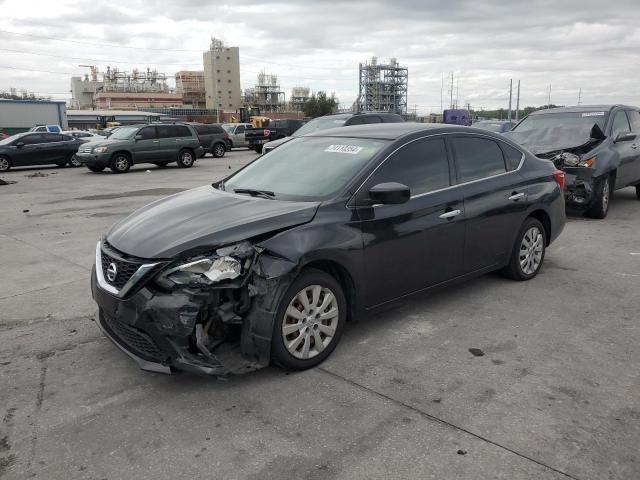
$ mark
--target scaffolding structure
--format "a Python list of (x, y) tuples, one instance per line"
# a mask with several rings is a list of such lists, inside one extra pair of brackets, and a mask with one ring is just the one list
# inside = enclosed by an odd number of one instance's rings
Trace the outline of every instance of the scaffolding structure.
[(310, 97), (310, 89), (307, 87), (293, 87), (289, 102), (289, 107), (291, 111), (303, 111), (304, 106)]
[(396, 58), (391, 58), (389, 64), (378, 64), (377, 57), (372, 57), (370, 63), (359, 64), (359, 95), (357, 103), (358, 111), (384, 111), (402, 114), (407, 114), (408, 68), (399, 66)]
[(245, 90), (245, 104), (259, 108), (261, 112), (275, 112), (284, 111), (285, 105), (285, 93), (281, 89), (278, 83), (277, 75), (261, 72), (258, 76), (258, 83), (253, 87)]
[(108, 65), (106, 71), (103, 75), (103, 92), (149, 93), (170, 93), (170, 90), (166, 82), (167, 78), (166, 74), (157, 72), (157, 70), (148, 68), (141, 71), (136, 68), (130, 73), (126, 71), (120, 70), (116, 67), (112, 68)]

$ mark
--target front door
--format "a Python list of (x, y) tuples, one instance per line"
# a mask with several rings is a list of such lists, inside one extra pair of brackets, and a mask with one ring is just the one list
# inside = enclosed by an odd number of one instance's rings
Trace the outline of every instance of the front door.
[[(626, 112), (629, 121), (632, 133), (636, 134), (636, 138), (634, 140), (627, 142), (631, 150), (631, 159), (625, 164), (625, 168), (623, 173), (626, 178), (626, 185), (635, 185), (640, 183), (640, 113), (636, 110), (629, 110)], [(622, 186), (622, 183), (616, 182), (621, 186)]]
[[(497, 141), (489, 137), (463, 134), (452, 136), (450, 140), (455, 155), (458, 182), (463, 187), (466, 222), (464, 257), (464, 272), (469, 273), (485, 268), (499, 265), (507, 260), (510, 254), (518, 232), (525, 216), (528, 190), (525, 182), (518, 173), (520, 162), (515, 162), (505, 157), (503, 150)], [(505, 144), (511, 151), (516, 149)]]
[(42, 154), (42, 149), (44, 146), (44, 134), (40, 133), (34, 133), (28, 135), (22, 136), (12, 143), (12, 147), (13, 151), (11, 155), (13, 166), (28, 166), (41, 164)]
[(635, 165), (635, 161), (638, 155), (637, 148), (637, 141), (640, 139), (616, 142), (616, 139), (619, 135), (631, 132), (631, 127), (625, 110), (619, 110), (614, 115), (612, 122), (611, 131), (610, 135), (613, 141), (613, 148), (619, 158), (619, 164), (616, 176), (616, 188), (620, 188), (631, 184), (635, 178), (634, 169)]
[(153, 162), (157, 157), (157, 153), (159, 149), (159, 141), (155, 126), (147, 126), (139, 130), (136, 136), (142, 137), (134, 142), (136, 143), (132, 147), (133, 154), (135, 163), (140, 163)]
[[(366, 278), (365, 305), (370, 307), (442, 282), (460, 275), (462, 266), (462, 254), (464, 246), (464, 209), (461, 189), (451, 186), (450, 164), (444, 139), (440, 137), (426, 137), (408, 143), (392, 154), (363, 186), (355, 202), (362, 222), (364, 266)], [(407, 203), (396, 205), (372, 205), (367, 193), (372, 186), (387, 182), (396, 182), (409, 186), (412, 196)]]

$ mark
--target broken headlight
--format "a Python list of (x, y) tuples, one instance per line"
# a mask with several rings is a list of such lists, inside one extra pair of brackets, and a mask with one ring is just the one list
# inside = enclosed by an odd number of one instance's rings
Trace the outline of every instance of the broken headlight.
[(159, 275), (156, 280), (160, 285), (166, 288), (189, 285), (200, 286), (206, 286), (224, 280), (231, 280), (236, 278), (242, 274), (242, 265), (240, 260), (229, 256), (213, 256), (196, 259), (180, 265), (171, 268)]
[(567, 152), (562, 152), (561, 157), (565, 166), (572, 167), (578, 166), (578, 165), (580, 161), (580, 157), (577, 155)]
[(578, 164), (579, 167), (594, 167), (596, 163), (597, 158), (598, 157), (594, 156), (593, 157), (586, 159), (581, 160)]

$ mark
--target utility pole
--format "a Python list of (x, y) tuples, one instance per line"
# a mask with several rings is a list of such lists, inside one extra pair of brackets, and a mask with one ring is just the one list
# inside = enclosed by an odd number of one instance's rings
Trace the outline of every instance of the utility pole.
[(549, 85), (548, 94), (548, 102), (547, 109), (550, 109), (551, 107), (551, 84)]
[(518, 80), (517, 92), (516, 109), (515, 117), (515, 121), (518, 122), (519, 118), (519, 111), (520, 91), (520, 80)]
[(578, 105), (582, 104), (581, 103), (581, 88), (579, 89), (578, 98)]
[(441, 72), (441, 86), (440, 105), (440, 111), (441, 115), (443, 111), (443, 98), (444, 80), (444, 74), (445, 73)]
[(458, 108), (459, 96), (459, 78), (456, 78), (456, 95), (455, 106), (456, 110)]
[(453, 87), (454, 75), (452, 71), (451, 73), (451, 77), (450, 94), (450, 108), (454, 109), (453, 108)]
[(514, 80), (510, 79), (510, 89), (509, 98), (508, 115), (507, 117), (508, 121), (511, 121), (512, 115), (512, 105), (513, 81)]

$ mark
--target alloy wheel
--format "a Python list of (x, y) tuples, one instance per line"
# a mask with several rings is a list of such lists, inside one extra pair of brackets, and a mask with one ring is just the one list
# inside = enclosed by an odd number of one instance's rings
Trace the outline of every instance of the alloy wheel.
[(544, 245), (544, 237), (538, 227), (535, 226), (528, 229), (523, 236), (520, 247), (519, 261), (522, 271), (527, 275), (532, 275), (537, 272), (541, 264)]
[(4, 157), (0, 157), (0, 172), (8, 171), (10, 167), (9, 161), (8, 159)]
[(118, 171), (125, 171), (128, 167), (129, 166), (129, 162), (128, 158), (123, 155), (120, 155), (116, 157), (115, 162), (115, 166)]
[(193, 157), (190, 152), (183, 152), (181, 156), (181, 161), (183, 165), (187, 167), (190, 166), (193, 162)]
[(304, 288), (293, 297), (286, 310), (282, 324), (282, 336), (286, 349), (293, 357), (304, 360), (312, 358), (320, 354), (333, 341), (339, 321), (339, 313), (338, 302), (333, 292), (328, 288), (318, 285), (309, 285)]
[(610, 198), (610, 183), (609, 179), (605, 179), (604, 182), (602, 196), (602, 211), (607, 213), (609, 204)]
[(225, 152), (225, 148), (222, 145), (218, 144), (214, 147), (214, 155), (217, 157), (221, 157), (223, 156)]
[(71, 157), (71, 158), (69, 162), (71, 166), (75, 167), (79, 167), (83, 165), (82, 164), (77, 158), (75, 154)]

